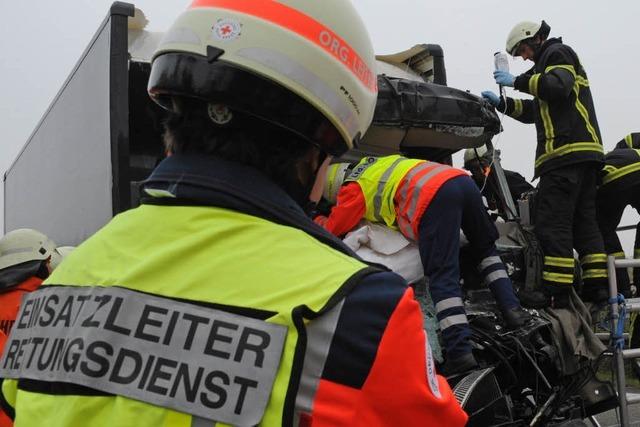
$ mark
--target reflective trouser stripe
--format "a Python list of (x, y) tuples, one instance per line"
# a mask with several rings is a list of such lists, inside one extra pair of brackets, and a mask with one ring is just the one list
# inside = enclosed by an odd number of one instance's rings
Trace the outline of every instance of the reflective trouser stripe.
[(600, 263), (605, 263), (607, 262), (607, 258), (606, 254), (602, 253), (597, 253), (599, 254), (590, 254), (585, 256), (581, 258), (581, 264)]
[(606, 269), (590, 269), (583, 272), (582, 278), (585, 279), (603, 278), (607, 278), (608, 277)]
[(439, 313), (445, 310), (457, 307), (464, 307), (462, 298), (457, 297), (453, 297), (441, 301), (436, 304), (435, 307), (436, 312)]
[[(374, 197), (374, 216), (377, 222), (384, 224), (385, 222), (382, 216), (382, 209), (384, 190), (387, 183), (389, 179), (393, 172), (400, 162), (401, 162), (407, 159), (403, 157), (400, 157), (393, 162), (393, 163), (383, 174), (380, 179), (377, 185), (377, 189), (376, 193)], [(388, 203), (393, 203), (393, 200), (387, 200)]]
[(509, 279), (507, 272), (503, 269), (501, 269), (492, 272), (488, 274), (484, 277), (484, 284), (487, 286), (491, 285), (494, 282), (501, 279)]
[(626, 258), (626, 254), (623, 252), (616, 252), (611, 254), (613, 256), (617, 259), (624, 259)]
[(443, 331), (453, 326), (458, 325), (467, 325), (468, 323), (467, 318), (465, 314), (454, 315), (445, 317), (439, 321), (439, 325), (442, 332)]
[(607, 255), (603, 253), (587, 254), (581, 258), (581, 265), (583, 270), (582, 277), (584, 280), (595, 279), (605, 279), (608, 277), (607, 270)]
[(573, 274), (551, 273), (552, 272), (543, 271), (543, 280), (549, 282), (553, 282), (563, 284), (573, 284)]
[(565, 258), (545, 256), (544, 258), (544, 262), (545, 266), (554, 266), (568, 268), (574, 269), (574, 259), (572, 258)]
[(495, 264), (502, 264), (502, 259), (498, 256), (492, 256), (490, 257), (485, 258), (479, 263), (478, 267), (478, 271), (482, 271), (491, 266)]
[(574, 274), (575, 262), (573, 258), (545, 256), (544, 261), (543, 274), (542, 279), (549, 285), (563, 285), (572, 284), (574, 280)]
[(307, 324), (306, 330), (307, 338), (307, 346), (297, 395), (295, 405), (294, 421), (293, 425), (299, 425), (300, 412), (311, 414), (316, 393), (318, 389), (324, 367), (343, 306), (345, 301), (343, 300), (326, 313)]

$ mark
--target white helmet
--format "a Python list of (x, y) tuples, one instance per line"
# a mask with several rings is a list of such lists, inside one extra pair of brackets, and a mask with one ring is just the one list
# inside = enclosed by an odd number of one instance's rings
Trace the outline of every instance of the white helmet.
[(336, 163), (330, 165), (327, 170), (324, 189), (323, 192), (323, 196), (329, 203), (335, 204), (337, 199), (337, 195), (344, 181), (349, 169), (350, 163)]
[(514, 26), (507, 37), (506, 46), (506, 50), (510, 55), (515, 56), (517, 48), (522, 41), (532, 38), (539, 33), (546, 39), (549, 33), (550, 28), (543, 19), (539, 24), (531, 21), (524, 21), (519, 23)]
[(31, 229), (18, 229), (5, 234), (0, 240), (0, 270), (30, 261), (45, 260), (51, 258), (52, 264), (58, 262), (60, 256), (56, 250), (56, 246), (54, 242), (41, 232)]
[(181, 14), (165, 35), (154, 55), (148, 86), (149, 95), (164, 108), (172, 109), (172, 96), (193, 97), (251, 115), (291, 131), (333, 155), (339, 155), (356, 144), (372, 122), (377, 96), (377, 80), (373, 48), (364, 24), (349, 0), (324, 0), (320, 1), (286, 0), (255, 1), (195, 0), (187, 11)]
[(484, 158), (488, 154), (490, 154), (485, 144), (481, 146), (476, 148), (470, 148), (465, 150), (464, 155), (464, 164), (466, 165), (470, 162), (478, 159), (479, 158)]
[(52, 271), (59, 266), (59, 264), (76, 248), (73, 246), (61, 246), (56, 248), (56, 252), (60, 256), (54, 259), (52, 256), (51, 269)]

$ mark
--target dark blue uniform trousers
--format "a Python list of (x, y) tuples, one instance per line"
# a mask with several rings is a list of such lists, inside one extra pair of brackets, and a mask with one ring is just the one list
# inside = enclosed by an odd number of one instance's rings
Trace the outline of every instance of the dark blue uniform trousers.
[(454, 359), (472, 351), (469, 341), (470, 331), (464, 308), (460, 283), (459, 252), (461, 228), (468, 239), (483, 282), (492, 292), (500, 309), (504, 311), (520, 306), (504, 266), (498, 255), (495, 243), (498, 233), (485, 208), (480, 192), (471, 178), (467, 176), (459, 176), (448, 181), (441, 186), (424, 213), (419, 226), (419, 249), (425, 274), (429, 281), (428, 289), (434, 302), (447, 356)]

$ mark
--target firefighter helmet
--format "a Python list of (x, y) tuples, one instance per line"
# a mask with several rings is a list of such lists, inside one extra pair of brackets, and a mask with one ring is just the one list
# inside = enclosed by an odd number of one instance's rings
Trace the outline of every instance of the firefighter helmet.
[(465, 150), (464, 155), (464, 162), (465, 166), (471, 162), (480, 158), (484, 158), (491, 155), (485, 144), (481, 146), (476, 148), (470, 148)]
[(45, 260), (51, 258), (52, 263), (58, 262), (59, 255), (54, 242), (41, 232), (31, 229), (19, 229), (6, 233), (0, 240), (0, 270), (30, 261)]
[(180, 96), (196, 98), (210, 103), (219, 104), (277, 125), (298, 135), (332, 155), (339, 155), (356, 144), (372, 122), (377, 94), (377, 80), (375, 59), (371, 42), (364, 24), (349, 0), (304, 1), (300, 0), (258, 0), (252, 1), (194, 0), (189, 9), (180, 15), (165, 35), (154, 55), (148, 87), (149, 95), (166, 109), (173, 109), (172, 96)]
[(521, 42), (532, 38), (539, 34), (545, 39), (548, 36), (550, 29), (549, 25), (543, 20), (539, 23), (528, 21), (524, 21), (519, 23), (514, 26), (507, 37), (506, 46), (506, 50), (511, 56), (516, 56), (517, 49)]

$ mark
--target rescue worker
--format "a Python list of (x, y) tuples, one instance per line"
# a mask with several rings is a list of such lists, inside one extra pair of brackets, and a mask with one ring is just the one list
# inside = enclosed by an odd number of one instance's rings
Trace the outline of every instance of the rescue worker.
[(533, 99), (501, 98), (488, 90), (481, 95), (501, 111), (522, 123), (535, 123), (538, 141), (535, 164), (535, 176), (540, 178), (536, 202), (536, 234), (544, 252), (543, 289), (550, 297), (554, 307), (565, 307), (568, 303), (568, 293), (575, 279), (573, 248), (578, 251), (582, 272), (583, 285), (582, 298), (588, 301), (602, 302), (607, 299), (606, 253), (596, 220), (595, 203), (598, 174), (603, 162), (603, 147), (587, 76), (577, 54), (559, 38), (547, 38), (551, 28), (546, 22), (522, 22), (514, 26), (507, 38), (506, 49), (509, 54), (533, 61), (535, 66), (517, 77), (506, 71), (494, 71), (497, 84), (532, 95)]
[(0, 330), (8, 336), (16, 319), (22, 297), (26, 293), (35, 291), (50, 274), (54, 266), (60, 262), (62, 256), (57, 252), (55, 243), (41, 232), (31, 229), (19, 229), (6, 233), (0, 240)]
[[(493, 160), (493, 150), (488, 150), (484, 144), (483, 146), (476, 148), (472, 148), (465, 150), (463, 159), (464, 161), (464, 169), (468, 170), (476, 184), (481, 190), (481, 194), (485, 197), (489, 209), (503, 211), (500, 207), (501, 202), (500, 193), (495, 180), (490, 178), (494, 177)], [(522, 175), (514, 171), (503, 169), (509, 191), (515, 203), (523, 194), (534, 189), (534, 188)], [(499, 158), (499, 149), (496, 154)], [(518, 209), (517, 202), (516, 209)]]
[(448, 376), (477, 366), (469, 339), (471, 333), (465, 312), (460, 284), (459, 253), (460, 230), (462, 229), (468, 239), (484, 284), (490, 288), (509, 327), (521, 327), (530, 317), (521, 307), (495, 245), (498, 234), (484, 207), (479, 191), (465, 171), (442, 164), (394, 155), (383, 157), (364, 157), (352, 170), (344, 164), (332, 165), (328, 171), (325, 197), (335, 203), (328, 217), (319, 216), (314, 220), (338, 237), (353, 229), (362, 218), (399, 230), (406, 238), (417, 241), (425, 275), (429, 280), (428, 288), (434, 303), (446, 353), (443, 371)]
[(627, 148), (640, 149), (640, 133), (634, 133), (629, 134), (617, 143), (615, 147), (616, 149), (621, 148)]
[[(59, 263), (62, 258), (56, 249), (55, 243), (41, 232), (31, 229), (18, 229), (5, 234), (0, 240), (0, 354), (2, 354), (7, 336), (10, 332), (16, 320), (22, 298), (24, 294), (35, 291), (49, 275), (55, 265)], [(10, 415), (14, 414), (11, 408), (3, 405), (0, 397), (0, 427), (10, 427), (12, 423)]]
[[(169, 157), (162, 161), (141, 188), (145, 195), (141, 206), (121, 214), (77, 248), (36, 293), (20, 328), (8, 340), (9, 351), (0, 367), (5, 379), (4, 396), (16, 410), (16, 427), (41, 425), (43, 414), (56, 414), (47, 419), (47, 426), (195, 426), (219, 424), (278, 426), (357, 426), (465, 424), (467, 418), (443, 377), (436, 376), (422, 324), (422, 315), (410, 289), (398, 275), (361, 263), (342, 243), (310, 220), (304, 210), (322, 162), (351, 148), (371, 123), (377, 95), (374, 53), (365, 27), (350, 1), (247, 1), (195, 0), (168, 30), (154, 55), (148, 87), (151, 97), (168, 110), (164, 138)], [(32, 328), (43, 340), (68, 339), (60, 364), (47, 363), (47, 350), (27, 348), (21, 357), (15, 341)], [(31, 309), (44, 301), (51, 314), (34, 315)], [(33, 355), (44, 356), (40, 364), (20, 363)], [(66, 317), (65, 303), (74, 308)]]
[[(624, 148), (616, 148), (605, 156), (605, 166), (602, 171), (602, 183), (598, 190), (597, 201), (597, 217), (600, 229), (602, 233), (607, 253), (623, 260), (625, 255), (616, 230), (621, 220), (623, 213), (627, 206), (631, 206), (640, 214), (640, 149)], [(629, 275), (626, 268), (619, 268), (616, 273), (618, 288), (625, 297), (629, 298), (631, 294)], [(634, 258), (640, 258), (640, 221), (636, 228), (636, 235), (634, 247)], [(636, 268), (633, 275), (636, 288), (640, 288), (640, 269)], [(621, 140), (622, 145), (626, 148), (625, 140)]]

